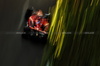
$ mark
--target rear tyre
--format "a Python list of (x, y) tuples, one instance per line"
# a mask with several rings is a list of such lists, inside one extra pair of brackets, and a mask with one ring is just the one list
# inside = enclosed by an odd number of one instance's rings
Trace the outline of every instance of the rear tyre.
[(25, 20), (28, 21), (29, 17), (32, 15), (33, 10), (31, 9), (27, 9), (25, 16)]

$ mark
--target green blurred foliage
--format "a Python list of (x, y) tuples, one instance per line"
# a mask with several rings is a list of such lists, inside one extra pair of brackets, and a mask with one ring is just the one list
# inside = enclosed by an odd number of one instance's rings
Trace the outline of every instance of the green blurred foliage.
[[(44, 52), (43, 59), (41, 66), (45, 66), (43, 65), (48, 64), (48, 66), (100, 66), (100, 1), (98, 0), (57, 0), (57, 6), (56, 4), (55, 10), (53, 10), (51, 23), (50, 30), (48, 38), (48, 44), (45, 48)], [(57, 33), (60, 32), (70, 32), (73, 34), (67, 34)], [(49, 50), (46, 50), (47, 49)]]

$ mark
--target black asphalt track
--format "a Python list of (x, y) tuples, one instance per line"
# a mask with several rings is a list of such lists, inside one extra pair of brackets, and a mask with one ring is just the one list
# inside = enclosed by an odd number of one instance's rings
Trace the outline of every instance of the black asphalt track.
[(0, 0), (0, 66), (33, 66), (37, 65), (39, 66), (39, 64), (40, 64), (43, 52), (43, 49), (45, 44), (43, 44), (40, 42), (36, 40), (34, 41), (26, 39), (23, 39), (19, 33), (17, 32), (22, 32), (24, 25), (24, 16), (27, 9), (28, 8), (32, 7), (33, 6), (36, 10), (40, 9), (43, 10), (44, 13), (47, 13), (49, 9), (49, 7), (50, 7), (56, 4), (56, 0)]

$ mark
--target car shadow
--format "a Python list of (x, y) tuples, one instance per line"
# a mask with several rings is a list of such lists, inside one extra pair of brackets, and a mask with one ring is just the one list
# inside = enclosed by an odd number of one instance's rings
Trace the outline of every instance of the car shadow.
[(39, 45), (40, 44), (45, 45), (47, 43), (47, 39), (45, 38), (33, 37), (29, 37), (25, 38), (27, 37), (22, 37), (22, 40), (29, 41), (33, 44)]

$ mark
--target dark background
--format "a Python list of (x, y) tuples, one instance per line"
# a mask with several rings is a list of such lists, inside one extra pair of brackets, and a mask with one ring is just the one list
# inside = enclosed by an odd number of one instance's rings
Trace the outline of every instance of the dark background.
[(28, 8), (32, 7), (33, 6), (36, 10), (40, 9), (43, 10), (44, 13), (47, 13), (49, 9), (49, 7), (51, 7), (55, 5), (56, 4), (56, 0), (0, 0), (0, 66), (33, 66), (37, 65), (39, 66), (39, 65), (41, 61), (43, 50), (45, 44), (44, 44), (37, 42), (32, 41), (23, 39), (21, 38), (21, 34), (15, 33), (18, 32), (22, 32), (24, 25), (24, 16), (27, 9)]

